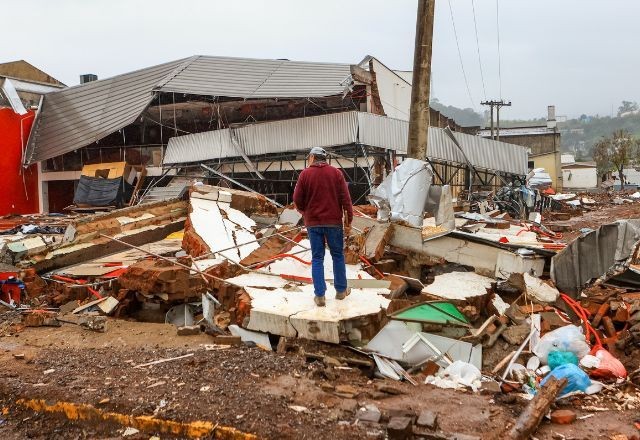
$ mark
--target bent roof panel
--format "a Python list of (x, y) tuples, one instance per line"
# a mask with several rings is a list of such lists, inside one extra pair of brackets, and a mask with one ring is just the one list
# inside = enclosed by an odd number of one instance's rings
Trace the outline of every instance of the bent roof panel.
[[(25, 159), (26, 165), (60, 155), (77, 149), (96, 141), (129, 124), (143, 111), (153, 98), (152, 90), (156, 84), (188, 60), (183, 59), (106, 79), (83, 84), (44, 95), (43, 104), (39, 111), (28, 141)], [(114, 107), (121, 111), (113, 112)]]
[(243, 98), (297, 98), (329, 96), (342, 94), (351, 84), (350, 64), (337, 64), (204, 56), (195, 56), (50, 93), (45, 96), (30, 136), (25, 157), (25, 165), (60, 155), (77, 149), (99, 140), (134, 121), (152, 101), (154, 91)]
[[(370, 146), (395, 150), (406, 154), (408, 134), (408, 122), (402, 120), (361, 112), (348, 112), (270, 122), (256, 123), (232, 130), (226, 129), (174, 137), (169, 140), (164, 160), (165, 166), (240, 157), (239, 149), (249, 156), (298, 151), (307, 151), (314, 146), (329, 147), (359, 143)], [(451, 163), (466, 164), (465, 155), (475, 167), (524, 176), (528, 171), (528, 153), (525, 147), (455, 132), (455, 136), (463, 151), (464, 155), (441, 128), (429, 127), (429, 158)]]

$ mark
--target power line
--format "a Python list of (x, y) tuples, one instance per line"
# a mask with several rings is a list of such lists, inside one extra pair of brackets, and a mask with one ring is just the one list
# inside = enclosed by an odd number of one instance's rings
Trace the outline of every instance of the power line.
[(502, 89), (501, 66), (501, 59), (500, 36), (500, 32), (499, 9), (499, 0), (496, 0), (496, 14), (497, 36), (498, 59), (499, 88), (499, 95), (502, 100)]
[(487, 94), (486, 96), (486, 90), (484, 77), (482, 64), (481, 57), (479, 42), (477, 22), (475, 8), (475, 0), (471, 0), (473, 14), (475, 31), (475, 35), (477, 46), (477, 52), (480, 71), (482, 83), (483, 91), (483, 95), (486, 101)]
[(448, 0), (449, 7), (454, 33), (455, 38), (461, 67), (469, 99), (470, 99), (473, 109), (477, 110), (475, 103), (470, 90), (469, 84), (464, 66), (456, 27), (451, 4), (451, 0)]

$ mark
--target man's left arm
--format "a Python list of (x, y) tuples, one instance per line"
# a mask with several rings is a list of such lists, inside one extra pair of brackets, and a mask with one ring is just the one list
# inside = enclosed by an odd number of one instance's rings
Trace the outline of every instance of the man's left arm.
[(352, 203), (347, 183), (342, 172), (338, 170), (339, 178), (339, 189), (338, 193), (340, 198), (340, 204), (345, 216), (345, 221), (346, 225), (350, 227), (351, 223), (353, 219), (353, 210)]

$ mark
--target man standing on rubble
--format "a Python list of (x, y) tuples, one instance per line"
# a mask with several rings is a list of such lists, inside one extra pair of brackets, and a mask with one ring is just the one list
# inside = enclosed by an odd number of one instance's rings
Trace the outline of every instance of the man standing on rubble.
[(343, 300), (350, 292), (347, 286), (346, 269), (343, 250), (344, 242), (344, 234), (343, 225), (348, 234), (353, 216), (351, 199), (345, 179), (342, 172), (326, 162), (327, 152), (319, 147), (313, 147), (308, 157), (308, 166), (299, 176), (294, 192), (294, 202), (297, 210), (302, 213), (307, 230), (312, 252), (312, 275), (315, 293), (315, 303), (319, 306), (325, 306), (325, 297), (326, 287), (324, 271), (325, 242), (328, 245), (333, 262), (334, 282), (337, 300)]

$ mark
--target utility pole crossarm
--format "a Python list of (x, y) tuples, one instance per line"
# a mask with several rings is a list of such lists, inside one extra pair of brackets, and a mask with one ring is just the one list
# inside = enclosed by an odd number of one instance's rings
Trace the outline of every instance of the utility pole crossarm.
[[(511, 102), (506, 102), (503, 100), (497, 101), (496, 99), (491, 101), (482, 101), (481, 105), (489, 106), (491, 114), (490, 122), (491, 126), (491, 139), (499, 140), (500, 116), (500, 108), (504, 106), (512, 106)], [(496, 108), (497, 124), (494, 137), (494, 107)]]

